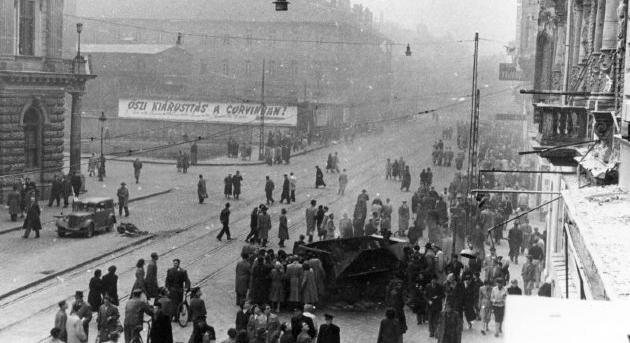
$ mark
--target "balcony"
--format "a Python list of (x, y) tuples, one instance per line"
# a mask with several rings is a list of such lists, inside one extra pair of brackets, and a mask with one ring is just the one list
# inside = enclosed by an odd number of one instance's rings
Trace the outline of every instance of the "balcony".
[(538, 134), (536, 139), (541, 146), (550, 147), (581, 142), (589, 140), (588, 130), (590, 119), (586, 108), (582, 107), (545, 104), (534, 104), (534, 122), (538, 124)]

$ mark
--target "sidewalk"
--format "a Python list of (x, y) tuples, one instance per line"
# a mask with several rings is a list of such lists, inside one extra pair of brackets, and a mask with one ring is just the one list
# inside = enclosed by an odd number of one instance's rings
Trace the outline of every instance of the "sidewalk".
[[(125, 178), (121, 176), (123, 168), (112, 168), (112, 170), (107, 170), (107, 176), (102, 183), (95, 177), (86, 177), (86, 183), (85, 188), (87, 192), (80, 195), (80, 199), (91, 197), (110, 197), (117, 201), (116, 196), (116, 192), (120, 185), (120, 180), (129, 179), (128, 176)], [(137, 188), (135, 184), (127, 184), (130, 192), (130, 202), (137, 201), (171, 192), (173, 190), (157, 182), (146, 181), (141, 178), (141, 183)], [(52, 207), (48, 207), (48, 199), (44, 199), (38, 202), (42, 212), (40, 218), (43, 230), (52, 225), (54, 226), (55, 216), (62, 214), (72, 212), (72, 197), (69, 197), (69, 208), (63, 208), (63, 199), (61, 199), (60, 207), (57, 207), (55, 202)], [(18, 217), (18, 221), (12, 223), (7, 212), (7, 207), (4, 205), (4, 213), (0, 222), (0, 235), (6, 234), (12, 232), (22, 230), (23, 219)], [(133, 181), (129, 180), (126, 182), (130, 183)]]
[[(251, 159), (243, 160), (240, 158), (232, 158), (225, 156), (221, 156), (206, 160), (199, 160), (196, 166), (218, 166), (261, 165), (266, 163), (258, 160), (258, 146), (252, 146), (252, 155)], [(174, 160), (151, 158), (143, 157), (141, 152), (140, 152), (131, 156), (124, 156), (114, 157), (105, 155), (108, 161), (126, 161), (131, 162), (138, 158), (144, 163), (151, 164), (162, 164), (173, 165), (177, 162)], [(291, 157), (300, 156), (310, 152), (322, 149), (328, 146), (324, 144), (313, 144), (300, 151), (291, 153)], [(82, 158), (87, 159), (91, 155), (86, 153), (82, 154)]]

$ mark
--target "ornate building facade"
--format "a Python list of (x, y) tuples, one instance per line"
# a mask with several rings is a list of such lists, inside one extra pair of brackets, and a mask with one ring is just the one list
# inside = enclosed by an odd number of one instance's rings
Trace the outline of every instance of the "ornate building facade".
[(84, 85), (89, 76), (74, 73), (72, 60), (62, 60), (63, 0), (0, 0), (0, 183), (3, 191), (23, 177), (30, 177), (41, 189), (45, 195), (47, 186), (55, 174), (61, 173), (64, 165), (63, 150), (64, 120), (64, 99), (67, 93), (73, 94), (73, 99), (79, 99), (84, 89)]

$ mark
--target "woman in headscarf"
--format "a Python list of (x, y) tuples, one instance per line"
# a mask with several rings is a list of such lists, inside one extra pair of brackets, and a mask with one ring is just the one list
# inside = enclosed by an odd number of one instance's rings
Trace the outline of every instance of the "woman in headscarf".
[(323, 177), (323, 173), (319, 167), (320, 166), (316, 166), (316, 174), (315, 187), (317, 188), (320, 186), (326, 187), (326, 183), (324, 181)]
[(144, 271), (145, 260), (140, 258), (137, 262), (136, 266), (135, 277), (135, 281), (132, 288), (132, 291), (136, 289), (141, 289), (144, 294), (146, 295), (145, 279), (145, 269)]

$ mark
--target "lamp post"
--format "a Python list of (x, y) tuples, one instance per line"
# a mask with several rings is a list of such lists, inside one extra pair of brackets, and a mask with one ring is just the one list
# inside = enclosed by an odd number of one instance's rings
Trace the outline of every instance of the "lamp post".
[(99, 181), (103, 181), (103, 176), (102, 168), (101, 164), (104, 163), (103, 146), (103, 141), (104, 125), (107, 119), (103, 112), (102, 112), (100, 118), (99, 116), (100, 128), (100, 150), (99, 165), (99, 169), (98, 173)]
[(72, 64), (72, 72), (75, 76), (76, 83), (69, 91), (72, 97), (71, 112), (70, 149), (70, 174), (80, 173), (81, 135), (81, 103), (82, 87), (78, 86), (80, 83), (81, 74), (83, 73), (82, 69), (83, 59), (80, 52), (80, 36), (82, 31), (83, 25), (82, 23), (77, 23), (76, 28), (78, 36), (77, 53)]

